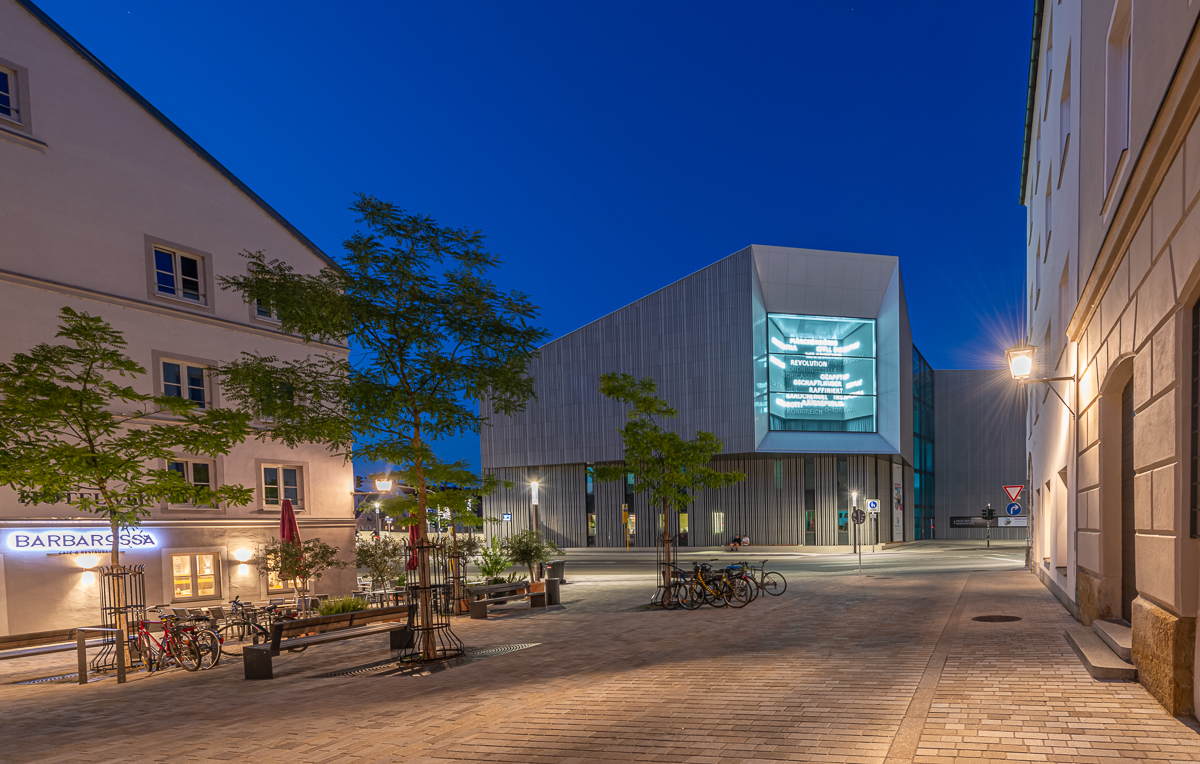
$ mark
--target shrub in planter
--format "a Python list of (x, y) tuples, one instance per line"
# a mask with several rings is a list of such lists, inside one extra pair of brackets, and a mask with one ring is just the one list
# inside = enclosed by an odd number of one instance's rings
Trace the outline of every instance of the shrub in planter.
[(345, 597), (333, 598), (320, 603), (317, 609), (319, 614), (323, 616), (334, 615), (365, 610), (370, 606), (366, 600), (358, 597), (346, 596)]

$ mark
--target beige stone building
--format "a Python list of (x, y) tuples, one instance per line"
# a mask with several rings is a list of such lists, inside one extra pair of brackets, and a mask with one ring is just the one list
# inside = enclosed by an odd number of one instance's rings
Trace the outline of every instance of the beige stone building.
[[(252, 349), (286, 358), (306, 355), (312, 348), (280, 332), (270, 316), (215, 286), (217, 276), (244, 272), (241, 250), (262, 250), (307, 272), (317, 272), (329, 259), (308, 239), (34, 5), (24, 0), (0, 0), (0, 327), (0, 358), (52, 339), (63, 306), (101, 316), (126, 335), (129, 354), (150, 372), (140, 381), (144, 390), (183, 395), (210, 407), (222, 405), (221, 391), (207, 368)], [(262, 541), (278, 535), (280, 503), (286, 497), (296, 502), (302, 537), (318, 537), (349, 551), (354, 532), (352, 467), (318, 446), (290, 450), (279, 445), (249, 441), (224, 458), (205, 460), (182, 454), (169, 466), (197, 484), (240, 484), (254, 489), (254, 503), (243, 507), (156, 506), (122, 561), (145, 565), (147, 604), (220, 604), (236, 597), (258, 601), (281, 592), (244, 561)], [(97, 582), (91, 567), (107, 559), (91, 551), (107, 526), (67, 504), (24, 506), (7, 490), (0, 492), (0, 635), (92, 624), (99, 622)], [(317, 591), (349, 589), (355, 575), (351, 569), (326, 577)]]
[(1196, 713), (1196, 617), (1200, 579), (1197, 532), (1200, 351), (1200, 210), (1195, 209), (1200, 187), (1200, 36), (1195, 33), (1200, 4), (1179, 0), (1037, 0), (1034, 17), (1021, 195), (1028, 212), (1027, 247), (1028, 342), (1038, 346), (1035, 378), (1066, 377), (1060, 382), (1030, 384), (1027, 445), (1036, 573), (1083, 625), (1104, 618), (1131, 622), (1132, 655), (1141, 683), (1174, 714)]

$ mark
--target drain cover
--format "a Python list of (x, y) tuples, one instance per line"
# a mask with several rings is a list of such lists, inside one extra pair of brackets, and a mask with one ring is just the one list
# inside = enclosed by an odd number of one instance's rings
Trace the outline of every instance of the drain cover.
[(467, 647), (462, 655), (450, 659), (426, 663), (406, 663), (391, 659), (358, 666), (347, 669), (315, 675), (315, 678), (332, 678), (352, 676), (426, 676), (458, 666), (469, 664), (494, 656), (501, 655), (536, 646), (541, 643), (526, 643), (509, 645), (495, 645), (476, 647)]
[(979, 622), (995, 623), (1000, 622), (1013, 622), (1023, 620), (1019, 617), (1010, 615), (984, 615), (973, 617), (971, 620)]

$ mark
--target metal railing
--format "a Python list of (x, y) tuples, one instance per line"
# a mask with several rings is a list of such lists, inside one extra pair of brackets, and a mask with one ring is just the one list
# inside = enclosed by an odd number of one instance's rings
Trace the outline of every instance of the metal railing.
[(81, 627), (76, 630), (78, 672), (78, 684), (88, 684), (88, 669), (86, 653), (86, 633), (90, 632), (107, 634), (116, 633), (115, 645), (118, 647), (114, 650), (118, 685), (126, 682), (125, 650), (126, 642), (126, 634), (124, 629), (100, 627)]

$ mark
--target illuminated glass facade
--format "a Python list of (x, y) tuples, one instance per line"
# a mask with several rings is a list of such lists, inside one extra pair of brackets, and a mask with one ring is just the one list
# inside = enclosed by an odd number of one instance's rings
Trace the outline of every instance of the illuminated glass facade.
[(935, 487), (934, 464), (934, 372), (914, 345), (913, 350), (913, 445), (914, 539), (928, 539), (934, 537), (934, 503)]
[(767, 317), (768, 383), (767, 406), (770, 416), (770, 431), (876, 432), (876, 328), (874, 320), (769, 313)]

